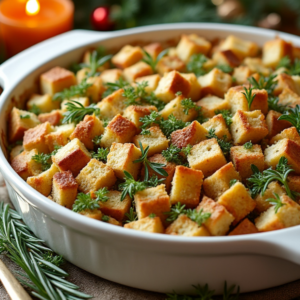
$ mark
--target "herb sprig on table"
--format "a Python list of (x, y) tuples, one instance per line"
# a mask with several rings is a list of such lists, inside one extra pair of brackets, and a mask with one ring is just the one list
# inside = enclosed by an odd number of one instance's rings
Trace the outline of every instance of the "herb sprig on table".
[(23, 269), (23, 272), (18, 272), (19, 276), (19, 281), (24, 285), (30, 287), (32, 295), (40, 299), (47, 300), (70, 299), (89, 299), (93, 297), (79, 291), (79, 287), (65, 280), (68, 275), (60, 266), (63, 262), (62, 256), (56, 255), (50, 248), (43, 245), (43, 241), (37, 238), (25, 224), (21, 222), (21, 218), (15, 210), (10, 209), (8, 204), (0, 203), (0, 253), (4, 254)]
[(255, 198), (259, 194), (264, 195), (265, 192), (270, 182), (277, 181), (284, 185), (287, 194), (291, 199), (295, 200), (295, 196), (289, 187), (287, 178), (290, 173), (294, 171), (290, 165), (288, 165), (288, 161), (286, 157), (281, 157), (277, 165), (275, 170), (270, 168), (261, 172), (256, 166), (252, 164), (251, 167), (253, 174), (248, 180), (248, 184), (251, 194), (252, 198)]

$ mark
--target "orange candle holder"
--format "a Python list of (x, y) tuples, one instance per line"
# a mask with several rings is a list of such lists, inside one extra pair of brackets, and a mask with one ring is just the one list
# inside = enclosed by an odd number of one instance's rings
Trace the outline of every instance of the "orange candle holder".
[(0, 3), (0, 25), (2, 44), (4, 44), (6, 57), (10, 57), (33, 45), (49, 38), (73, 29), (74, 4), (69, 0), (2, 0)]

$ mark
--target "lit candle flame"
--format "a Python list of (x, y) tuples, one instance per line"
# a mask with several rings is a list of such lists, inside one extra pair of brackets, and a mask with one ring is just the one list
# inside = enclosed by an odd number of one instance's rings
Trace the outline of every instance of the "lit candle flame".
[(27, 14), (32, 16), (38, 14), (40, 10), (40, 5), (38, 1), (36, 0), (28, 0), (26, 4), (26, 12)]

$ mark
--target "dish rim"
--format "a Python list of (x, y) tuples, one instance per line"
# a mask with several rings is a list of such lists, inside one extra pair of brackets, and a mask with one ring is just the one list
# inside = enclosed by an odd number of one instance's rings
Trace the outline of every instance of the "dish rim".
[[(0, 169), (5, 179), (13, 188), (25, 201), (56, 221), (75, 230), (91, 236), (99, 235), (99, 233), (108, 234), (122, 240), (130, 240), (148, 242), (158, 242), (162, 245), (169, 245), (173, 246), (185, 244), (197, 245), (208, 244), (219, 244), (221, 245), (247, 241), (263, 241), (265, 237), (268, 240), (273, 240), (274, 236), (277, 238), (284, 234), (294, 234), (294, 231), (299, 231), (300, 225), (275, 231), (245, 235), (229, 236), (215, 236), (195, 238), (196, 237), (187, 237), (150, 233), (129, 229), (123, 227), (115, 226), (77, 214), (72, 211), (60, 206), (38, 192), (30, 186), (19, 176), (15, 173), (0, 146)], [(300, 38), (294, 35), (272, 30), (246, 26), (217, 23), (175, 23), (169, 24), (144, 26), (116, 31), (106, 34), (100, 33), (97, 41), (83, 44), (63, 52), (58, 52), (56, 56), (44, 61), (45, 64), (74, 50), (93, 44), (108, 40), (141, 33), (180, 30), (210, 30), (231, 31), (232, 34), (239, 33), (244, 33), (256, 35), (270, 39), (279, 35), (286, 40), (298, 40), (300, 46)], [(7, 90), (3, 92), (0, 98), (0, 115), (5, 113), (4, 106), (9, 99), (14, 88), (18, 86), (29, 75), (43, 65), (37, 65), (13, 83), (7, 86)], [(41, 44), (50, 43), (54, 38), (32, 47), (32, 49), (36, 49)], [(83, 30), (76, 30), (72, 32), (91, 32)], [(23, 52), (29, 54), (31, 48)], [(7, 62), (14, 62), (14, 57)], [(18, 58), (22, 57), (22, 53), (16, 56)], [(0, 82), (5, 84), (5, 80), (1, 79)]]

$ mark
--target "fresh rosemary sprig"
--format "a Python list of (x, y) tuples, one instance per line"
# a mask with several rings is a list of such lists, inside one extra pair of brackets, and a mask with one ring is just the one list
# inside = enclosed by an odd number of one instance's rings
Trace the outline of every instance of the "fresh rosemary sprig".
[(283, 67), (287, 69), (286, 73), (292, 76), (295, 75), (300, 75), (300, 61), (297, 57), (292, 64), (290, 57), (289, 59), (289, 56), (285, 56), (280, 60), (278, 65), (277, 68), (278, 69), (282, 67)]
[(251, 194), (252, 198), (255, 198), (259, 193), (263, 196), (270, 182), (277, 181), (284, 185), (287, 194), (291, 199), (295, 200), (294, 194), (289, 187), (287, 178), (290, 173), (294, 171), (288, 164), (287, 158), (281, 157), (277, 165), (275, 170), (270, 168), (261, 172), (259, 170), (256, 166), (252, 164), (251, 167), (253, 174), (248, 180), (248, 184)]
[(275, 80), (276, 76), (276, 75), (275, 76), (274, 74), (268, 77), (266, 77), (260, 76), (259, 81), (257, 81), (254, 77), (250, 77), (248, 80), (254, 89), (265, 89), (268, 93), (269, 95), (273, 94), (273, 92), (276, 86), (277, 82), (277, 80)]
[(62, 121), (63, 124), (72, 123), (78, 123), (83, 120), (86, 115), (90, 115), (94, 114), (97, 116), (101, 115), (100, 114), (100, 108), (95, 104), (94, 103), (86, 107), (85, 107), (79, 102), (75, 100), (70, 100), (66, 103), (66, 107), (67, 111), (63, 113), (64, 117)]
[(187, 115), (188, 115), (190, 109), (193, 109), (197, 111), (197, 112), (201, 110), (201, 107), (197, 106), (198, 105), (194, 102), (193, 102), (191, 98), (186, 98), (181, 101), (181, 105), (183, 108), (184, 114)]
[(215, 113), (216, 115), (221, 114), (223, 117), (225, 121), (227, 126), (230, 126), (232, 123), (232, 114), (230, 110), (223, 109), (225, 110), (216, 110)]
[(114, 92), (127, 86), (130, 84), (121, 77), (115, 82), (110, 82), (106, 83), (107, 89), (103, 94), (102, 97), (104, 98), (108, 96)]
[(206, 137), (209, 139), (214, 138), (216, 139), (224, 155), (227, 156), (230, 152), (230, 150), (232, 146), (231, 142), (228, 142), (226, 141), (227, 137), (225, 134), (223, 137), (223, 139), (219, 138), (215, 133), (215, 129), (214, 128), (210, 128), (212, 129), (209, 129), (208, 134)]
[(132, 206), (131, 208), (130, 206), (130, 210), (129, 213), (125, 213), (125, 215), (127, 218), (128, 219), (124, 222), (129, 223), (137, 220), (137, 214)]
[(93, 151), (94, 152), (91, 152), (92, 157), (99, 160), (104, 161), (106, 162), (107, 160), (107, 156), (109, 153), (109, 149), (107, 148), (98, 148), (97, 153)]
[(244, 145), (244, 148), (249, 150), (250, 149), (254, 146), (253, 145), (251, 141), (248, 141), (250, 142), (246, 142)]
[(55, 94), (52, 99), (54, 101), (62, 101), (66, 99), (69, 100), (72, 98), (81, 97), (87, 96), (86, 95), (88, 89), (92, 84), (87, 83), (86, 80), (83, 80), (82, 82), (77, 85), (72, 86), (70, 87), (71, 88), (65, 89), (61, 92)]
[(97, 73), (97, 69), (102, 66), (112, 58), (112, 55), (107, 55), (99, 58), (99, 54), (97, 51), (93, 51), (91, 55), (90, 54), (90, 59), (89, 63), (86, 67), (90, 68), (90, 73), (89, 71), (86, 77), (88, 78), (98, 75), (100, 75)]
[(297, 104), (295, 107), (296, 108), (289, 108), (286, 112), (285, 110), (284, 114), (279, 117), (278, 120), (285, 120), (291, 123), (297, 130), (300, 135), (300, 105)]
[(195, 54), (193, 55), (192, 55), (186, 66), (188, 71), (194, 73), (197, 77), (200, 76), (201, 76), (207, 73), (205, 69), (203, 68), (205, 61), (206, 63), (208, 59), (202, 54)]
[(282, 202), (278, 194), (274, 192), (273, 195), (274, 193), (275, 198), (269, 198), (265, 200), (274, 206), (275, 214), (276, 214), (281, 207), (285, 205), (286, 205), (286, 204)]
[(158, 163), (150, 162), (147, 157), (149, 149), (149, 146), (148, 146), (144, 149), (142, 144), (139, 140), (139, 143), (140, 149), (142, 153), (141, 158), (134, 161), (132, 162), (137, 163), (143, 163), (145, 172), (144, 176), (144, 180), (147, 181), (149, 180), (149, 168), (150, 168), (159, 175), (167, 177), (168, 175), (168, 174), (163, 168), (167, 165)]
[(164, 49), (166, 50), (161, 51), (156, 58), (153, 58), (147, 51), (143, 50), (145, 57), (141, 60), (143, 61), (149, 65), (152, 69), (154, 73), (156, 71), (156, 67), (159, 61), (168, 53), (169, 49)]
[(179, 215), (184, 214), (199, 225), (200, 227), (211, 215), (211, 213), (207, 213), (202, 210), (204, 209), (200, 209), (198, 212), (196, 209), (185, 209), (185, 205), (178, 202), (175, 206), (171, 207), (170, 211), (165, 214), (168, 215), (167, 222), (172, 222), (176, 220), (179, 216)]
[[(248, 88), (244, 87), (244, 91), (246, 91), (241, 93), (244, 94), (245, 97), (247, 101), (248, 105), (248, 109), (250, 110), (251, 106), (256, 95), (257, 94), (254, 94), (252, 93), (253, 89), (254, 88), (250, 87)], [(255, 80), (253, 77), (252, 78)]]
[(72, 210), (75, 212), (80, 212), (86, 210), (93, 210), (99, 208), (100, 208), (99, 201), (100, 200), (94, 199), (93, 200), (89, 192), (89, 194), (82, 193), (78, 193), (77, 198), (74, 203), (72, 207)]
[(294, 62), (289, 71), (288, 74), (292, 76), (295, 75), (300, 75), (300, 60), (297, 58), (295, 58)]
[(22, 278), (18, 278), (21, 283), (27, 286), (32, 290), (31, 294), (37, 298), (45, 300), (78, 299), (88, 299), (93, 297), (78, 291), (79, 287), (65, 280), (67, 273), (59, 267), (63, 261), (62, 257), (57, 255), (49, 248), (43, 245), (44, 241), (37, 238), (25, 224), (21, 222), (21, 218), (15, 210), (10, 209), (8, 204), (0, 203), (0, 252), (4, 254), (23, 269), (25, 273), (17, 272)]
[(29, 111), (37, 115), (39, 115), (41, 112), (40, 108), (35, 104), (33, 104), (31, 108), (30, 107)]
[(286, 56), (282, 58), (279, 62), (276, 68), (277, 69), (281, 68), (285, 68), (289, 69), (291, 66), (291, 60), (289, 56)]
[(279, 97), (273, 96), (274, 95), (269, 95), (268, 100), (268, 106), (269, 110), (273, 110), (281, 113), (285, 113), (288, 108), (288, 105), (279, 104)]

